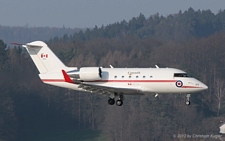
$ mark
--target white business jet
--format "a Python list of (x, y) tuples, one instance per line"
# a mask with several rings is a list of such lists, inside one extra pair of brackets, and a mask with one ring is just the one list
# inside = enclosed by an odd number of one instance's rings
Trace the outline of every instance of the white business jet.
[(109, 96), (108, 104), (113, 105), (116, 103), (117, 107), (123, 105), (124, 95), (134, 95), (155, 94), (155, 96), (162, 93), (183, 93), (187, 94), (186, 99), (186, 104), (190, 106), (190, 93), (202, 91), (208, 88), (206, 85), (194, 78), (189, 76), (187, 73), (181, 70), (172, 68), (159, 68), (157, 65), (156, 68), (114, 68), (110, 64), (110, 68), (94, 67), (83, 67), (79, 68), (73, 67), (68, 67), (63, 64), (60, 60), (50, 49), (44, 42), (40, 41), (35, 41), (22, 46), (25, 47), (32, 59), (40, 73), (39, 76), (44, 83), (65, 88), (81, 91), (100, 94)]

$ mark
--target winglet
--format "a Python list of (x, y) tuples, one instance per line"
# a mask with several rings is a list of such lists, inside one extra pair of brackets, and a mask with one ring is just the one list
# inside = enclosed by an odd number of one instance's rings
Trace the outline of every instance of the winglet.
[(64, 78), (65, 82), (72, 83), (73, 83), (73, 82), (66, 72), (64, 71), (66, 70), (62, 70), (62, 71)]

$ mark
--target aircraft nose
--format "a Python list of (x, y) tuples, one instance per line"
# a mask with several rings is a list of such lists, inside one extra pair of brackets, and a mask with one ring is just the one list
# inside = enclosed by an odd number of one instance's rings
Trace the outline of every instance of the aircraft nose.
[(204, 90), (208, 89), (208, 86), (203, 83), (201, 84), (202, 90)]
[(204, 90), (208, 89), (208, 86), (204, 84), (203, 83), (203, 88)]

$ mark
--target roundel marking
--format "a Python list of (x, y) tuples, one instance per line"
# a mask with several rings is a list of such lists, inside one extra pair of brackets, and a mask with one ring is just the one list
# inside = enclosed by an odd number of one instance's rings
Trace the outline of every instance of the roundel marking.
[(183, 82), (181, 80), (177, 80), (179, 81), (176, 81), (176, 86), (178, 87), (182, 87), (183, 86)]

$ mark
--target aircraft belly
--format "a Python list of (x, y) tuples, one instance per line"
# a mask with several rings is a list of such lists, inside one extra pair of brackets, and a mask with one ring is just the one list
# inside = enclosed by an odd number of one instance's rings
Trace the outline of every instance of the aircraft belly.
[(167, 93), (171, 91), (171, 85), (173, 84), (169, 83), (149, 83), (147, 84), (142, 84), (143, 90), (145, 92), (147, 92), (150, 93), (148, 92), (153, 93)]
[(103, 87), (107, 87), (111, 88), (109, 87), (117, 89), (115, 88), (128, 88), (126, 89), (132, 88), (136, 88), (138, 87), (130, 86), (126, 83), (127, 84), (123, 83), (105, 83), (99, 82), (101, 83), (97, 82), (93, 82), (91, 83), (86, 83), (88, 84), (97, 85), (95, 86)]

